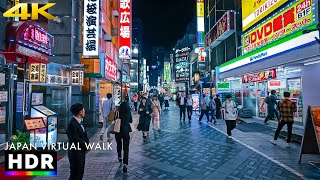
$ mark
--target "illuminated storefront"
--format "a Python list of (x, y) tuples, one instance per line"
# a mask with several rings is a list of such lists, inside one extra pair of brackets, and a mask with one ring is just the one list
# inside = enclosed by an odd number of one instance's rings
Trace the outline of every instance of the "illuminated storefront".
[[(314, 77), (319, 76), (320, 68), (319, 62), (320, 57), (319, 50), (319, 45), (314, 37), (319, 37), (319, 32), (303, 33), (304, 29), (314, 29), (318, 21), (318, 2), (309, 0), (296, 0), (277, 12), (260, 24), (244, 33), (242, 37), (242, 52), (244, 55), (230, 61), (221, 65), (217, 69), (217, 79), (218, 83), (225, 82), (230, 82), (230, 92), (222, 92), (233, 94), (237, 103), (243, 105), (245, 110), (250, 111), (250, 116), (265, 118), (267, 112), (266, 107), (263, 103), (264, 99), (271, 90), (276, 90), (278, 99), (281, 99), (285, 90), (291, 92), (291, 100), (297, 103), (297, 112), (295, 116), (296, 123), (302, 125), (306, 114), (307, 107), (310, 105), (317, 105), (320, 98), (316, 92), (320, 90), (320, 86), (314, 82)], [(304, 4), (303, 8), (297, 8)], [(265, 33), (261, 34), (262, 30)]]

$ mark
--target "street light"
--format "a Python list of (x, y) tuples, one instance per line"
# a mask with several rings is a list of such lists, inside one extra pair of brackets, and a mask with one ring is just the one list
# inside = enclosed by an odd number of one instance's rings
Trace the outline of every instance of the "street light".
[(138, 54), (139, 52), (139, 50), (135, 47), (133, 51), (134, 54)]
[(202, 53), (203, 58), (204, 57), (208, 56), (207, 55), (207, 54), (204, 50)]

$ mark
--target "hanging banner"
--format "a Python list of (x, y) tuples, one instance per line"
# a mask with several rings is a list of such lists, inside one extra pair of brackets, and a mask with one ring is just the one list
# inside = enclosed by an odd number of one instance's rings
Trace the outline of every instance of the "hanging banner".
[(99, 57), (99, 42), (100, 38), (99, 34), (100, 26), (100, 19), (99, 21), (100, 13), (100, 4), (99, 0), (84, 0), (84, 12), (83, 21), (84, 19), (83, 28), (83, 57), (86, 58), (90, 58)]
[(105, 70), (106, 68), (105, 76), (113, 81), (116, 81), (117, 79), (117, 66), (116, 62), (115, 62), (106, 55), (105, 58)]
[(171, 66), (170, 62), (165, 62), (164, 65), (164, 83), (170, 83), (171, 81), (171, 68), (170, 64)]
[(119, 15), (119, 34), (118, 32), (119, 38), (119, 58), (124, 60), (127, 59), (131, 59), (131, 37), (132, 33), (131, 29), (131, 0), (120, 0)]
[(288, 1), (289, 0), (242, 0), (242, 27), (243, 31), (244, 31), (265, 17), (269, 15), (275, 10), (282, 5)]
[(302, 30), (312, 25), (317, 23), (315, 17), (313, 17), (315, 14), (315, 10), (312, 9), (313, 5), (312, 0), (296, 0), (285, 8), (279, 12), (275, 15), (271, 17), (264, 22), (248, 32), (242, 35), (242, 53), (246, 54), (253, 51), (263, 47), (269, 44), (279, 40), (290, 35)]
[(245, 75), (242, 76), (242, 83), (248, 83), (257, 82), (266, 81), (271, 79), (275, 79), (277, 77), (276, 74), (276, 69), (270, 69), (272, 70), (262, 72), (260, 73), (251, 74)]
[(204, 0), (198, 0), (196, 1), (197, 3), (197, 11), (196, 9), (197, 13), (197, 41), (198, 45), (204, 45), (205, 26), (204, 19)]

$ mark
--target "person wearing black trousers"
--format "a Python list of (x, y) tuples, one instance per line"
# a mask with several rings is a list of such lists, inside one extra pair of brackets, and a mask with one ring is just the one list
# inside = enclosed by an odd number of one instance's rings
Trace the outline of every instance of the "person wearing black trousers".
[(221, 110), (222, 104), (220, 98), (219, 99), (220, 95), (218, 94), (217, 94), (215, 99), (214, 99), (216, 106), (216, 119), (221, 119)]
[(90, 150), (86, 148), (86, 144), (88, 144), (89, 140), (87, 136), (87, 133), (83, 125), (83, 119), (85, 115), (84, 105), (77, 103), (73, 105), (72, 105), (70, 109), (70, 110), (73, 115), (73, 117), (70, 122), (67, 128), (67, 135), (69, 140), (69, 144), (74, 144), (77, 146), (75, 147), (80, 147), (80, 149), (72, 149), (74, 148), (68, 150), (68, 155), (70, 166), (70, 175), (69, 180), (81, 180), (83, 177), (85, 165), (86, 151)]
[(130, 137), (129, 133), (132, 132), (131, 128), (130, 123), (132, 123), (132, 116), (131, 114), (129, 105), (127, 101), (128, 101), (128, 98), (125, 99), (127, 100), (126, 102), (122, 102), (119, 108), (119, 117), (121, 120), (120, 133), (116, 133), (115, 136), (115, 137), (117, 144), (117, 149), (118, 159), (121, 164), (122, 162), (122, 149), (124, 153), (123, 158), (123, 172), (126, 173), (127, 173), (128, 161), (129, 153), (129, 149)]
[(178, 105), (179, 103), (180, 115), (180, 121), (182, 121), (182, 115), (183, 117), (184, 122), (185, 120), (186, 112), (187, 100), (184, 93), (182, 93), (180, 98), (178, 100), (177, 98)]
[(193, 100), (190, 94), (188, 94), (187, 99), (187, 112), (189, 121), (191, 121), (192, 114), (193, 110)]

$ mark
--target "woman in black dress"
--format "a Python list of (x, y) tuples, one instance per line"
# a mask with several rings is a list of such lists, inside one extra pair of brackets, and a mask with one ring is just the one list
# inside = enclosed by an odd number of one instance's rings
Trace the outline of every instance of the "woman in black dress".
[(146, 136), (147, 137), (150, 125), (152, 109), (150, 104), (147, 103), (147, 99), (144, 97), (143, 96), (140, 106), (139, 104), (138, 114), (140, 115), (139, 119), (139, 123), (137, 128), (138, 130), (143, 132), (143, 139), (146, 140)]

